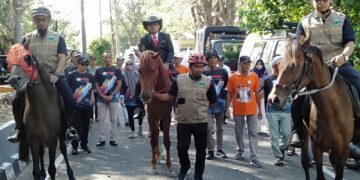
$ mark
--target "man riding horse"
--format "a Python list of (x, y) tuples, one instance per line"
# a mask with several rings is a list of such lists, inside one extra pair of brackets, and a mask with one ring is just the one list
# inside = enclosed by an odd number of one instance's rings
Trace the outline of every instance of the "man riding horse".
[[(339, 68), (339, 73), (356, 88), (359, 94), (360, 92), (360, 73), (349, 63), (349, 57), (353, 52), (355, 45), (355, 34), (349, 20), (344, 14), (335, 11), (330, 7), (334, 0), (312, 0), (313, 6), (315, 10), (311, 13), (303, 18), (302, 19), (297, 28), (296, 35), (297, 38), (304, 36), (310, 37), (310, 42), (313, 44), (318, 46), (322, 51), (326, 63)], [(295, 132), (289, 145), (297, 147), (301, 146), (301, 141), (303, 132), (300, 128), (303, 119), (301, 115), (303, 114), (303, 108), (305, 96), (302, 96), (293, 101), (292, 108), (292, 116)], [(360, 157), (360, 144), (355, 144), (351, 143), (349, 146), (352, 153)], [(355, 139), (359, 139), (359, 137), (354, 137)], [(355, 119), (355, 121), (359, 121), (359, 119)]]
[[(74, 105), (75, 105), (73, 96), (70, 88), (66, 81), (64, 74), (65, 59), (67, 52), (66, 44), (64, 38), (58, 34), (49, 30), (48, 27), (51, 20), (51, 14), (48, 8), (43, 7), (39, 7), (32, 10), (32, 18), (37, 30), (29, 33), (23, 38), (23, 43), (36, 57), (38, 61), (45, 69), (50, 76), (50, 80), (55, 86), (62, 97), (65, 105), (66, 118), (62, 118), (62, 126), (65, 131), (65, 127), (69, 127), (71, 123), (70, 122), (75, 109)], [(24, 104), (25, 93), (17, 92), (12, 103), (13, 107), (13, 113), (16, 124), (15, 130), (10, 135), (7, 140), (14, 143), (18, 141), (19, 132), (24, 130), (23, 127), (23, 122)], [(66, 135), (69, 140), (78, 139), (78, 135), (74, 128), (70, 128), (66, 131)]]

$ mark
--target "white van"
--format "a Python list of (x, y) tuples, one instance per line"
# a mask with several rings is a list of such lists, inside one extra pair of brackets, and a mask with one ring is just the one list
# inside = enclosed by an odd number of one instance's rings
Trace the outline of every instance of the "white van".
[(294, 37), (294, 34), (287, 32), (287, 30), (276, 30), (272, 33), (266, 34), (265, 35), (261, 35), (257, 33), (252, 33), (247, 36), (240, 52), (240, 56), (245, 56), (243, 55), (249, 56), (252, 62), (252, 67), (253, 67), (257, 60), (261, 59), (265, 62), (265, 67), (269, 75), (272, 74), (272, 70), (271, 63), (273, 58), (278, 55), (282, 55), (283, 53), (283, 49), (282, 48), (286, 40), (286, 38), (293, 37)]

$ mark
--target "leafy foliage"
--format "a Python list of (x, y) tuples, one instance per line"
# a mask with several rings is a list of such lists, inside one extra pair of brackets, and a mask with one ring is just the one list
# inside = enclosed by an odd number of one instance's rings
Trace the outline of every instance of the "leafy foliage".
[(11, 1), (9, 0), (4, 0), (0, 1), (0, 45), (0, 54), (5, 54), (9, 48), (13, 43), (13, 35), (11, 13), (10, 5)]
[(89, 47), (90, 53), (96, 57), (97, 65), (103, 65), (102, 56), (103, 52), (106, 50), (111, 50), (111, 45), (110, 41), (107, 40), (102, 38), (98, 38), (90, 42)]

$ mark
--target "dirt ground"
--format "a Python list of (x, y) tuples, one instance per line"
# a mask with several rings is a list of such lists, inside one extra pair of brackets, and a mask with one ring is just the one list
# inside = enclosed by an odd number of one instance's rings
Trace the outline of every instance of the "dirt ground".
[(12, 110), (12, 106), (9, 103), (12, 101), (9, 98), (9, 94), (0, 93), (0, 126), (8, 121), (13, 120)]

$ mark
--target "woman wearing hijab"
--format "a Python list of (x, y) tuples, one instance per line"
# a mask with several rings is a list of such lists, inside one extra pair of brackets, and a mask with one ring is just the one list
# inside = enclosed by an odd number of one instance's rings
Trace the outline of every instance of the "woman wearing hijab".
[[(264, 64), (263, 60), (259, 59), (260, 60), (257, 60), (255, 65), (253, 71), (254, 72), (258, 75), (261, 85), (261, 92), (262, 96), (261, 101), (261, 106), (263, 114), (262, 119), (259, 124), (260, 125), (259, 130), (259, 132), (264, 132), (262, 133), (268, 134), (269, 130), (269, 128), (266, 117), (265, 110), (265, 104), (263, 94), (264, 80), (265, 82), (266, 77), (268, 77), (268, 74)], [(261, 128), (261, 127), (265, 127), (266, 128)]]
[[(130, 128), (131, 128), (132, 132), (129, 137), (131, 139), (136, 138), (137, 136), (135, 132), (134, 121), (134, 114), (135, 110), (141, 106), (139, 99), (140, 90), (139, 75), (137, 71), (135, 71), (135, 65), (133, 61), (129, 60), (125, 62), (124, 77), (124, 78), (122, 94), (124, 94), (124, 101), (128, 114)], [(139, 118), (138, 116), (139, 124), (139, 129), (138, 133), (139, 135), (143, 135), (142, 129), (143, 113), (140, 113)]]

